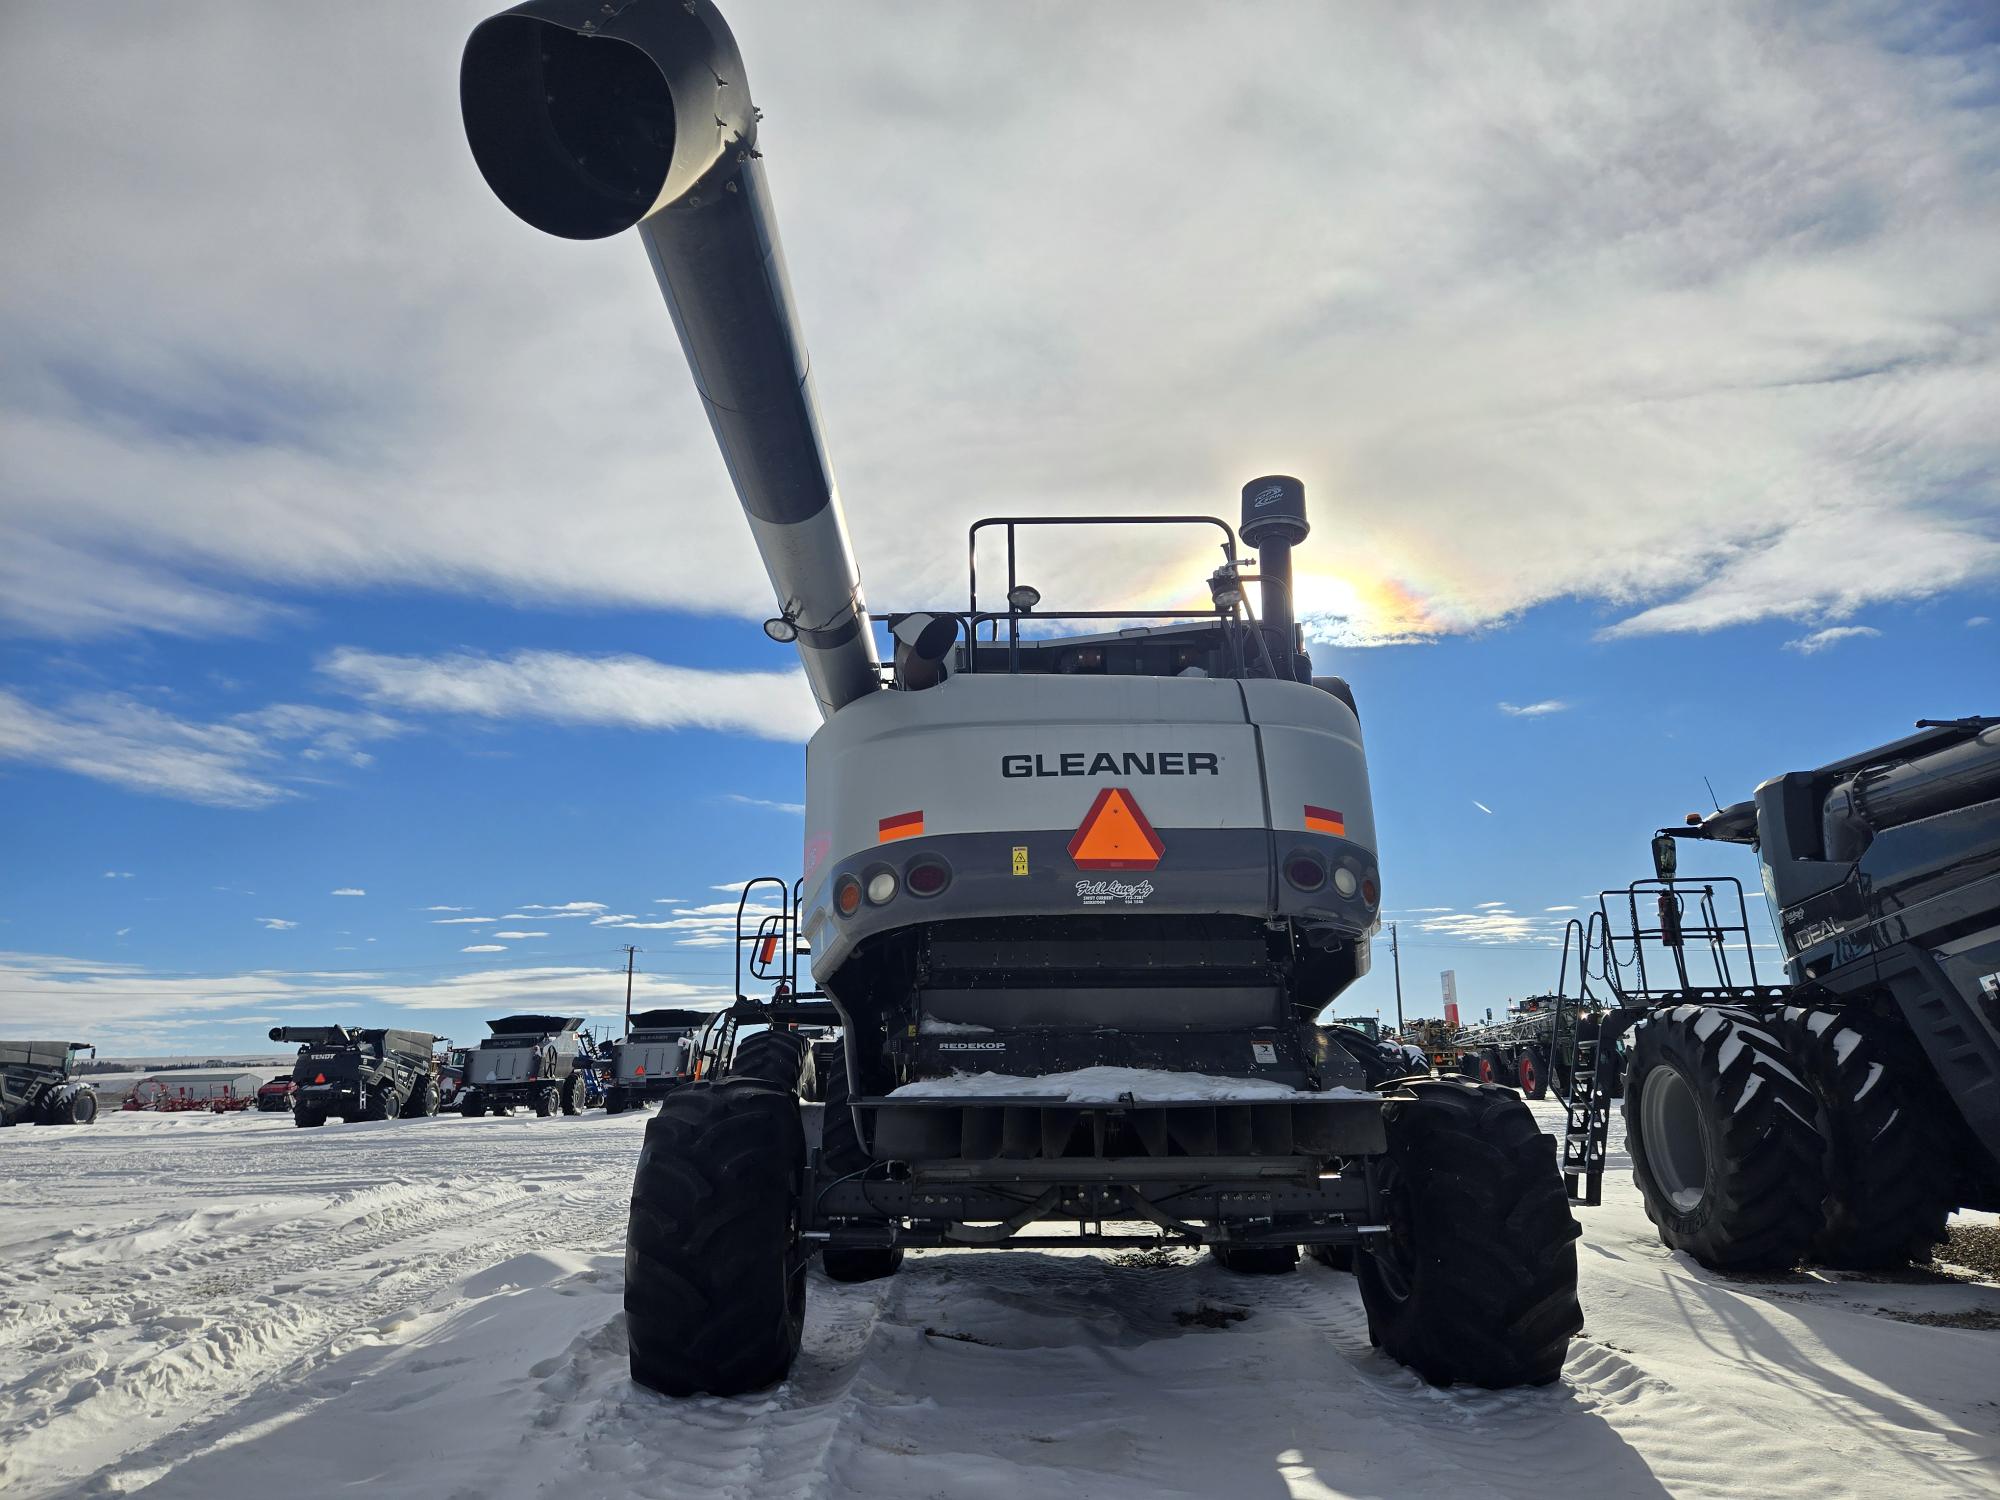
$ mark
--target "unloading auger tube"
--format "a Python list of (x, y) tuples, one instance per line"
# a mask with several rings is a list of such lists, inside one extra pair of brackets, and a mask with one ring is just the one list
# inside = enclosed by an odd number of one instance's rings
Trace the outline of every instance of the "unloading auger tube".
[(794, 633), (807, 678), (824, 717), (881, 686), (874, 641), (820, 428), (811, 381), (756, 141), (758, 116), (732, 34), (708, 0), (529, 0), (481, 23), (468, 40), (461, 67), (461, 105), (468, 140), (482, 175), (505, 205), (536, 228), (569, 239), (598, 239), (638, 227), (778, 601), (782, 636)]

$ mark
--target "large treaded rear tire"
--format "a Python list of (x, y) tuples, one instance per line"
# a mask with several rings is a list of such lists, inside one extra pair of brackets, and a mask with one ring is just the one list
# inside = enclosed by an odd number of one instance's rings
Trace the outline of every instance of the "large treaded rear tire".
[(1933, 1246), (1945, 1240), (1947, 1220), (1956, 1203), (1947, 1150), (1931, 1116), (1932, 1102), (1913, 1069), (1897, 1055), (1893, 1039), (1866, 1011), (1788, 1007), (1784, 1013), (1786, 1041), (1821, 1105), (1820, 1126), (1827, 1145), (1823, 1223), (1809, 1254), (1817, 1264), (1852, 1270), (1890, 1269), (1929, 1262)]
[(1571, 1337), (1582, 1327), (1574, 1241), (1579, 1234), (1550, 1145), (1524, 1102), (1506, 1087), (1419, 1080), (1391, 1097), (1384, 1108), (1389, 1150), (1373, 1161), (1392, 1234), (1389, 1244), (1357, 1254), (1354, 1261), (1372, 1341), (1434, 1385), (1465, 1383), (1491, 1388), (1548, 1384), (1559, 1377)]
[(728, 1071), (728, 1077), (756, 1079), (796, 1094), (803, 1092), (810, 1059), (809, 1045), (805, 1037), (794, 1031), (766, 1030), (744, 1038), (736, 1047)]
[(689, 1085), (670, 1094), (648, 1124), (635, 1179), (627, 1236), (625, 1304), (632, 1379), (670, 1396), (735, 1395), (763, 1389), (785, 1378), (800, 1348), (805, 1302), (805, 1262), (798, 1252), (799, 1190), (806, 1152), (796, 1097), (751, 1079)]
[(571, 1072), (565, 1080), (560, 1092), (560, 1108), (563, 1115), (574, 1116), (583, 1112), (587, 1095), (586, 1081), (582, 1072), (578, 1070)]
[[(825, 1095), (820, 1162), (822, 1179), (837, 1179), (864, 1172), (873, 1161), (858, 1137), (850, 1105), (851, 1091), (843, 1041), (840, 1051), (822, 1082)], [(830, 1280), (847, 1283), (867, 1282), (891, 1275), (901, 1267), (905, 1253), (901, 1247), (828, 1247), (823, 1253), (821, 1266)]]
[(47, 1094), (38, 1113), (38, 1123), (49, 1125), (86, 1125), (93, 1122), (97, 1114), (95, 1092), (87, 1085), (66, 1085)]
[(1735, 1007), (1683, 1005), (1646, 1018), (1635, 1026), (1623, 1109), (1635, 1181), (1662, 1242), (1714, 1270), (1783, 1270), (1806, 1256), (1823, 1222), (1825, 1143), (1817, 1122), (1818, 1102), (1781, 1037), (1781, 1025)]

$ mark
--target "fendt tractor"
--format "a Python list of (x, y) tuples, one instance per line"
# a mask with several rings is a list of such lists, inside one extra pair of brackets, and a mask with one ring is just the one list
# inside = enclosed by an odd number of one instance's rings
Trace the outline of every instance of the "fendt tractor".
[(467, 1052), (465, 1080), (456, 1105), (463, 1116), (507, 1115), (517, 1106), (531, 1109), (537, 1116), (574, 1115), (601, 1099), (595, 1046), (582, 1034), (583, 1018), (521, 1013), (487, 1022), (491, 1034)]
[[(782, 1379), (798, 1354), (811, 1256), (836, 1280), (889, 1276), (910, 1247), (1206, 1246), (1225, 1269), (1289, 1272), (1303, 1247), (1353, 1259), (1374, 1342), (1433, 1381), (1503, 1386), (1553, 1381), (1579, 1324), (1573, 1220), (1547, 1139), (1515, 1092), (1461, 1080), (1400, 1079), (1375, 1047), (1313, 1019), (1367, 968), (1381, 901), (1367, 771), (1352, 695), (1338, 678), (1314, 677), (1291, 608), (1291, 550), (1309, 531), (1301, 484), (1275, 475), (1243, 488), (1241, 540), (1258, 549), (1256, 618), (1230, 524), (1212, 517), (1003, 517), (972, 529), (1008, 557), (1004, 604), (983, 605), (976, 570), (965, 607), (869, 614), (850, 552), (773, 217), (756, 110), (732, 35), (708, 0), (532, 0), (478, 25), (462, 57), (461, 104), (473, 158), (502, 203), (539, 230), (582, 241), (638, 228), (779, 603), (765, 633), (796, 645), (823, 720), (807, 748), (801, 924), (813, 984), (833, 1009), (845, 1042), (825, 1092), (822, 1142), (808, 1154), (796, 1089), (749, 1076), (685, 1085), (662, 1098), (639, 1158), (628, 1231), (625, 1300), (633, 1377), (667, 1394), (746, 1392)], [(1017, 540), (1032, 527), (1119, 523), (1204, 528), (1221, 549), (1204, 609), (1055, 611), (1016, 572)], [(878, 661), (877, 618), (893, 649)]]
[[(2000, 718), (1919, 722), (1916, 734), (1812, 770), (1782, 774), (1760, 785), (1752, 798), (1655, 835), (1655, 877), (1603, 895), (1587, 928), (1572, 923), (1582, 985), (1562, 1000), (1557, 1046), (1579, 1062), (1562, 1156), (1571, 1192), (1582, 1203), (1599, 1202), (1616, 1039), (1628, 1035), (1623, 1111), (1634, 1177), (1663, 1242), (1716, 1269), (1778, 1269), (1802, 1261), (1860, 1271), (1927, 1261), (1956, 1208), (2000, 1210)], [(1741, 885), (1734, 878), (1680, 876), (1677, 840), (1744, 844), (1755, 851), (1786, 971), (1783, 983), (1760, 978)], [(1571, 1017), (1581, 1005), (1603, 1019), (1578, 1042)]]
[(32, 1040), (27, 1041), (0, 1041), (0, 1127), (30, 1122), (49, 1125), (90, 1124), (98, 1113), (98, 1099), (89, 1082), (72, 1076), (78, 1053), (96, 1054), (90, 1043)]
[(441, 1104), (433, 1050), (436, 1039), (431, 1034), (395, 1029), (357, 1029), (336, 1025), (323, 1027), (274, 1027), (268, 1032), (271, 1041), (298, 1043), (299, 1049), (292, 1075), (297, 1087), (293, 1102), (293, 1121), (300, 1127), (320, 1127), (332, 1116), (351, 1121), (435, 1115)]

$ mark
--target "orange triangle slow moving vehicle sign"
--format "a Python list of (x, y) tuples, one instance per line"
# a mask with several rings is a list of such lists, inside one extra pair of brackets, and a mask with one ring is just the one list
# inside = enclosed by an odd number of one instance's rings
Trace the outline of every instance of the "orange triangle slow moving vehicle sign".
[(1155, 868), (1164, 853), (1164, 845), (1130, 792), (1118, 786), (1101, 789), (1066, 849), (1077, 868), (1085, 870), (1143, 870)]

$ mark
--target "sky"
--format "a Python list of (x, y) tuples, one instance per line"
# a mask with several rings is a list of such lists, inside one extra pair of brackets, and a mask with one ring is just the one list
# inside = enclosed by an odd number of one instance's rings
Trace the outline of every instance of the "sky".
[[(1981, 4), (807, 6), (731, 6), (857, 558), (876, 610), (962, 599), (965, 525), (1001, 511), (1223, 513), (1255, 474), (1299, 474), (1313, 510), (1298, 591), (1319, 667), (1349, 677), (1362, 709), (1407, 1011), (1432, 1015), (1448, 967), (1470, 1014), (1551, 986), (1571, 910), (1643, 873), (1651, 829), (1764, 779), (1894, 738), (1917, 718), (2000, 711), (2000, 20)], [(647, 1002), (726, 995), (737, 885), (798, 868), (803, 741), (816, 718), (791, 655), (758, 632), (770, 595), (638, 244), (556, 242), (513, 220), (479, 181), (456, 119), (457, 54), (483, 7), (28, 4), (0, 10), (0, 717), (0, 1033), (73, 1034), (128, 1053), (243, 1049), (272, 1025), (325, 1017), (470, 1035), (506, 1008), (619, 1009), (627, 943)], [(1153, 537), (1117, 556), (1053, 547), (1026, 563), (1051, 606), (1163, 606), (1198, 594), (1207, 554)], [(1342, 1012), (1395, 1014), (1387, 941)], [(1747, 855), (1718, 850), (1714, 867), (1755, 884)]]

